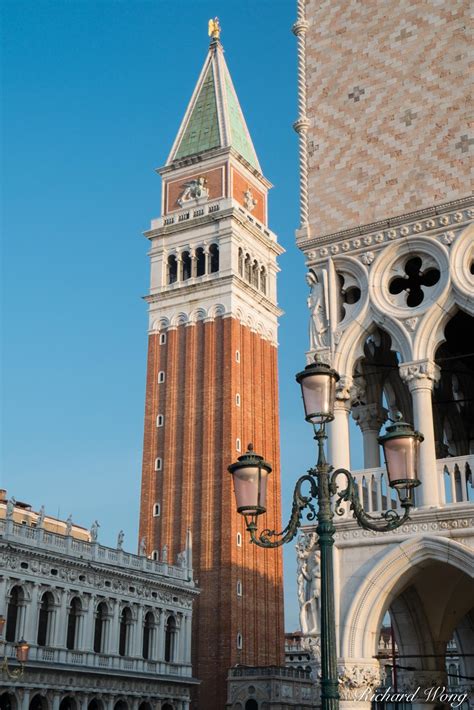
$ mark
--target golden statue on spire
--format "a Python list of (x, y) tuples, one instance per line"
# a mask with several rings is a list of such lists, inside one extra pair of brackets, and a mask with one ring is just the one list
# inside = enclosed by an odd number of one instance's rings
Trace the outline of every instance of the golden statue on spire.
[(220, 36), (221, 29), (218, 17), (213, 18), (209, 19), (208, 26), (208, 36), (214, 39), (219, 40)]

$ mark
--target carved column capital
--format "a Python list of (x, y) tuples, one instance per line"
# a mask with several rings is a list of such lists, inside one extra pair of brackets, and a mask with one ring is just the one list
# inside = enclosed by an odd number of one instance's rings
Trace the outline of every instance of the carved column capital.
[(351, 400), (353, 383), (352, 377), (348, 376), (341, 376), (339, 380), (336, 384), (336, 400), (339, 401), (348, 402)]
[(352, 416), (354, 420), (363, 432), (368, 431), (374, 431), (378, 432), (387, 419), (388, 413), (386, 409), (377, 403), (371, 403), (373, 404), (359, 405), (352, 409)]
[(355, 663), (348, 662), (340, 665), (338, 669), (339, 689), (339, 693), (341, 700), (361, 700), (361, 695), (368, 690), (373, 691), (381, 684), (381, 672), (379, 664), (368, 661)]
[(432, 360), (426, 359), (399, 364), (400, 377), (409, 387), (411, 391), (418, 389), (432, 389), (434, 383), (438, 381), (440, 377), (440, 369)]

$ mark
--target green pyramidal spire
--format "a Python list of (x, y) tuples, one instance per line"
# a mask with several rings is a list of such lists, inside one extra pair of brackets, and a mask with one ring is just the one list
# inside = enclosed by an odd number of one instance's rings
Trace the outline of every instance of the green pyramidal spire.
[(224, 57), (222, 46), (218, 39), (213, 39), (201, 73), (176, 139), (166, 164), (220, 147), (231, 147), (255, 169), (261, 173), (261, 169)]

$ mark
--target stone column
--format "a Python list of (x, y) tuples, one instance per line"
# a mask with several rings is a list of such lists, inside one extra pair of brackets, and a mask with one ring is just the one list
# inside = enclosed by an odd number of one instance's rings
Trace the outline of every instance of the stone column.
[(135, 623), (134, 636), (134, 646), (131, 651), (131, 655), (142, 658), (143, 644), (144, 622), (144, 610), (142, 605), (140, 604), (137, 609), (137, 619)]
[(377, 440), (379, 435), (380, 430), (387, 418), (387, 412), (382, 406), (376, 403), (360, 405), (352, 409), (352, 415), (354, 420), (361, 429), (363, 437), (364, 459), (364, 468), (368, 469), (380, 467), (381, 463), (380, 458), (380, 448)]
[(30, 644), (36, 644), (37, 640), (37, 629), (39, 610), (39, 586), (33, 583), (31, 593), (31, 600), (27, 605), (24, 624), (24, 639)]
[(192, 278), (196, 277), (197, 273), (197, 257), (194, 251), (191, 255), (191, 278)]
[(22, 693), (21, 702), (21, 710), (29, 710), (30, 696), (30, 690), (28, 689), (23, 689)]
[(183, 281), (183, 264), (182, 255), (179, 253), (177, 256), (177, 282), (179, 282)]
[(414, 421), (414, 427), (423, 434), (424, 440), (420, 446), (419, 478), (422, 484), (415, 492), (418, 507), (438, 506), (440, 502), (440, 483), (436, 463), (436, 454), (432, 402), (432, 391), (434, 383), (439, 380), (440, 372), (436, 364), (430, 360), (421, 360), (408, 363), (401, 363), (399, 367), (402, 380), (408, 384), (412, 397)]
[(165, 653), (165, 610), (160, 610), (160, 614), (158, 626), (157, 641), (157, 654), (156, 658), (160, 661), (164, 661)]
[(55, 609), (54, 616), (55, 614), (55, 632), (52, 638), (52, 645), (59, 648), (66, 648), (66, 638), (68, 622), (68, 591), (65, 589), (60, 590), (61, 597), (59, 605)]
[(58, 693), (54, 693), (53, 695), (52, 706), (52, 710), (59, 710), (60, 700), (60, 694)]
[(328, 425), (328, 462), (335, 468), (346, 468), (350, 470), (350, 448), (349, 425), (350, 401), (350, 388), (352, 383), (352, 379), (348, 377), (341, 377), (336, 387), (336, 397), (334, 409), (334, 420)]
[(114, 606), (112, 614), (107, 620), (107, 635), (105, 649), (105, 653), (117, 655), (119, 650), (120, 613), (120, 605), (118, 600), (110, 600)]
[(81, 632), (79, 640), (79, 647), (81, 650), (92, 651), (93, 649), (95, 625), (95, 618), (96, 598), (94, 594), (89, 597), (88, 607), (81, 619)]

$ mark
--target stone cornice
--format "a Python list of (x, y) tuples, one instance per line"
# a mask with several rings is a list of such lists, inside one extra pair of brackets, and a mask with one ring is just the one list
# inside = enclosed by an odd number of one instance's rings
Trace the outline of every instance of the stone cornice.
[[(415, 509), (411, 514), (409, 522), (398, 529), (385, 533), (376, 532), (362, 529), (350, 513), (350, 517), (335, 520), (336, 530), (335, 540), (336, 547), (341, 548), (393, 544), (420, 534), (431, 534), (455, 538), (474, 537), (474, 505), (470, 503), (460, 503), (438, 508), (427, 508)], [(306, 525), (301, 528), (304, 533), (316, 532), (316, 525)]]
[[(231, 206), (223, 209), (218, 209), (205, 215), (168, 224), (148, 230), (143, 233), (146, 238), (151, 239), (168, 236), (170, 234), (183, 231), (189, 232), (191, 226), (194, 230), (195, 229), (230, 217), (235, 220), (248, 231), (266, 248), (274, 252), (277, 256), (283, 254), (286, 250), (277, 242), (276, 237), (272, 231), (257, 221), (242, 208)], [(216, 237), (216, 242), (220, 241), (220, 237)]]
[[(260, 304), (262, 304), (273, 316), (280, 317), (284, 312), (264, 295), (249, 284), (242, 278), (234, 274), (230, 274), (223, 277), (216, 273), (216, 278), (201, 278), (191, 279), (185, 282), (180, 282), (179, 286), (175, 288), (167, 288), (157, 293), (147, 295), (142, 298), (149, 304), (157, 303), (164, 304), (168, 296), (171, 298), (179, 293), (183, 303), (192, 295), (194, 300), (199, 292), (207, 290), (211, 286), (215, 286), (219, 288), (223, 286), (228, 286), (229, 290), (236, 286), (249, 295)], [(225, 315), (234, 315), (227, 312)], [(218, 295), (215, 299), (219, 300)]]
[[(102, 564), (98, 561), (75, 558), (47, 550), (33, 548), (14, 541), (7, 541), (0, 538), (0, 553), (7, 552), (12, 556), (18, 556), (22, 555), (29, 561), (34, 560), (49, 564), (53, 564), (57, 567), (76, 568), (89, 575), (93, 574), (103, 576), (102, 582), (99, 587), (96, 580), (92, 583), (87, 580), (81, 582), (78, 575), (74, 580), (69, 577), (64, 578), (59, 575), (52, 577), (42, 572), (38, 573), (32, 570), (22, 570), (16, 567), (10, 569), (13, 574), (21, 573), (24, 578), (35, 577), (35, 582), (39, 584), (48, 584), (73, 586), (82, 589), (85, 593), (102, 595), (112, 598), (118, 596), (149, 598), (137, 592), (122, 591), (112, 587), (105, 587), (105, 579), (127, 580), (127, 583), (134, 582), (135, 584), (178, 594), (189, 601), (200, 592), (199, 588), (188, 586), (189, 582), (181, 580), (183, 586), (161, 575), (154, 578), (152, 573), (133, 571), (129, 569), (120, 570), (119, 566), (109, 567)], [(158, 602), (158, 599), (151, 598), (149, 602)], [(0, 565), (0, 569), (9, 569), (4, 565)]]
[[(330, 254), (345, 253), (370, 246), (376, 246), (388, 241), (413, 234), (427, 233), (460, 225), (470, 222), (474, 216), (473, 210), (474, 202), (472, 196), (376, 222), (329, 234), (297, 239), (297, 245), (310, 259), (325, 256)], [(312, 255), (307, 252), (313, 249), (318, 249)]]

